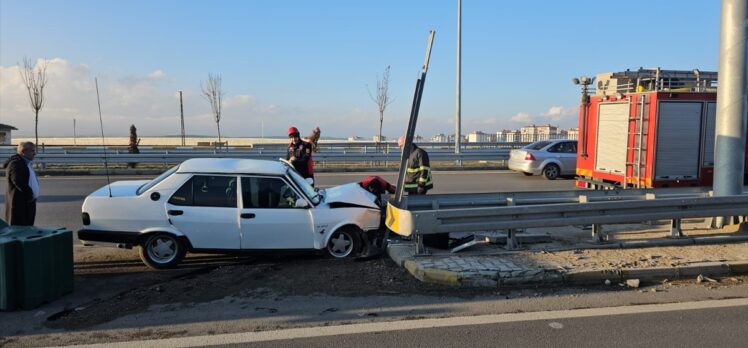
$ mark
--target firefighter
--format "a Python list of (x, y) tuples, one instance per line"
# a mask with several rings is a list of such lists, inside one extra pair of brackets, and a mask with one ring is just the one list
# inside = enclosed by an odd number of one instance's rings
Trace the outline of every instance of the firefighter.
[(288, 160), (304, 179), (311, 179), (311, 183), (313, 184), (313, 173), (310, 165), (312, 149), (311, 145), (300, 138), (300, 133), (296, 127), (290, 127), (288, 130), (288, 134), (290, 141), (287, 151), (286, 159)]
[[(432, 189), (433, 185), (430, 166), (428, 153), (414, 144), (412, 144), (406, 167), (406, 176), (404, 188), (409, 195), (422, 195), (426, 194), (428, 190)], [(405, 137), (401, 136), (398, 140), (398, 146), (403, 150), (405, 143)]]

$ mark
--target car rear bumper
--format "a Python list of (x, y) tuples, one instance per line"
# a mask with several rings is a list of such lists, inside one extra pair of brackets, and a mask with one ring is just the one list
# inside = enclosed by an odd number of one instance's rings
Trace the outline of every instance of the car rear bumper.
[(511, 170), (523, 172), (528, 173), (535, 175), (539, 175), (541, 172), (541, 168), (536, 167), (537, 163), (536, 161), (520, 160), (512, 160), (508, 161), (508, 168)]
[(77, 232), (78, 236), (78, 239), (82, 241), (93, 242), (132, 244), (137, 244), (141, 235), (141, 234), (137, 232), (115, 231), (104, 231), (98, 230), (82, 229)]

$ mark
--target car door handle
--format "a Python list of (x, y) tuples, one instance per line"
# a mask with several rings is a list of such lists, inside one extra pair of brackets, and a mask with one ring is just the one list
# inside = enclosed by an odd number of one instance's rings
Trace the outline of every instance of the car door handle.
[(181, 210), (169, 210), (167, 211), (168, 215), (176, 216), (183, 215), (184, 212)]
[(240, 214), (240, 217), (244, 219), (251, 219), (256, 217), (257, 216), (253, 213), (244, 213)]

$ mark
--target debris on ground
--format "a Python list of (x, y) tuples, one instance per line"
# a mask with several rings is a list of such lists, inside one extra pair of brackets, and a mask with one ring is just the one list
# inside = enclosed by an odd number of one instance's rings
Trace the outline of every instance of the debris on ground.
[(716, 280), (700, 274), (700, 275), (697, 276), (696, 283), (698, 284), (703, 282), (718, 283), (718, 281)]
[(640, 285), (640, 280), (638, 279), (629, 279), (627, 280), (626, 281), (626, 285), (629, 287), (634, 288), (638, 288)]

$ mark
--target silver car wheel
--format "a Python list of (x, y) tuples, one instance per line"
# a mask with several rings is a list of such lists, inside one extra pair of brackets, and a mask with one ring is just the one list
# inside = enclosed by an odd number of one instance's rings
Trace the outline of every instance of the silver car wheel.
[(331, 237), (328, 243), (327, 249), (330, 255), (336, 258), (344, 258), (350, 255), (354, 248), (354, 240), (352, 235), (347, 231), (336, 231)]
[(178, 242), (173, 237), (166, 235), (160, 235), (150, 239), (145, 247), (148, 255), (153, 262), (164, 264), (168, 263), (174, 260), (177, 255)]
[(556, 179), (559, 175), (560, 173), (560, 169), (557, 165), (553, 164), (549, 164), (544, 168), (543, 173), (544, 177), (547, 179), (552, 180)]

